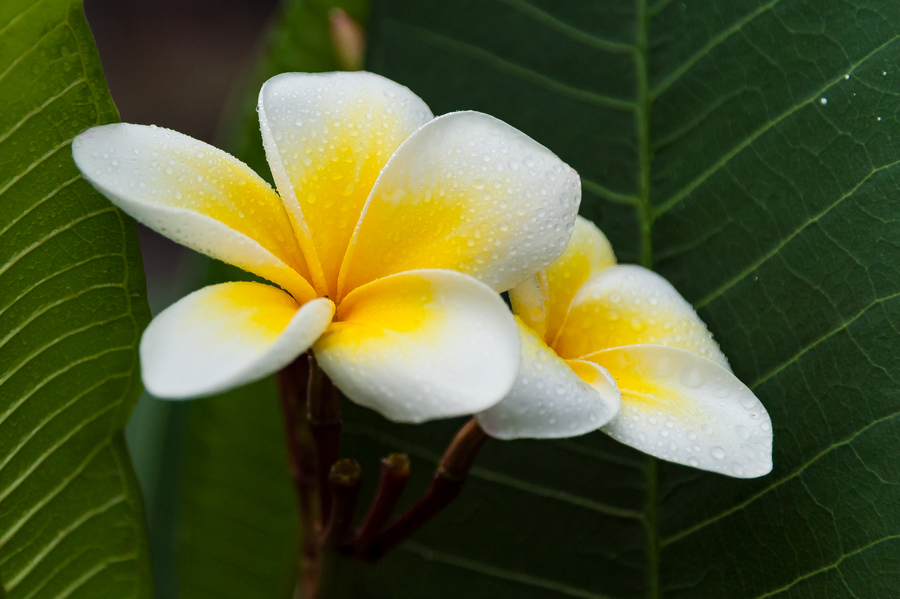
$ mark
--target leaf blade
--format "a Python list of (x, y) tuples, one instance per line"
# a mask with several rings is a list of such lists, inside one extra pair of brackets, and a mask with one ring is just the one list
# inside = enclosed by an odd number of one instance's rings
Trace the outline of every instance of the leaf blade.
[[(822, 2), (813, 6), (792, 0), (645, 4), (496, 1), (473, 6), (459, 1), (426, 6), (403, 0), (384, 0), (373, 7), (370, 68), (413, 88), (438, 112), (467, 108), (485, 110), (528, 132), (580, 171), (586, 182), (583, 210), (608, 233), (621, 259), (651, 263), (698, 306), (741, 378), (753, 386), (775, 421), (776, 469), (770, 477), (742, 484), (660, 462), (642, 487), (645, 496), (628, 498), (624, 507), (644, 506), (648, 535), (601, 542), (530, 531), (531, 574), (583, 590), (620, 597), (878, 596), (898, 587), (900, 571), (883, 560), (895, 543), (898, 470), (876, 446), (893, 436), (898, 402), (894, 389), (896, 326), (896, 225), (889, 199), (896, 192), (898, 123), (891, 103), (898, 89), (889, 69), (897, 63), (898, 8), (886, 2)], [(554, 539), (567, 560), (572, 552), (606, 553), (613, 564), (639, 543), (643, 557), (632, 561), (630, 576), (639, 572), (644, 583), (627, 588), (615, 580), (577, 580), (560, 558), (548, 561), (533, 547)], [(455, 524), (476, 532), (490, 519), (503, 520), (508, 530), (543, 514), (539, 507), (506, 506)], [(485, 566), (513, 569), (512, 548), (491, 539), (494, 551), (483, 552)], [(636, 102), (636, 112), (610, 110), (573, 89)], [(436, 540), (426, 545), (441, 553), (454, 537), (437, 521), (419, 536)], [(599, 38), (623, 45), (619, 58), (590, 41)], [(478, 498), (464, 494), (456, 510), (473, 512)], [(460, 593), (459, 578), (444, 573), (444, 583)], [(447, 553), (468, 556), (472, 542)], [(602, 68), (612, 69), (613, 82), (603, 78)], [(572, 514), (554, 525), (571, 526)]]
[(9, 2), (0, 11), (0, 201), (0, 416), (4, 432), (0, 441), (0, 569), (7, 597), (24, 597), (38, 594), (150, 596), (149, 568), (141, 500), (121, 431), (139, 392), (136, 345), (139, 334), (148, 319), (142, 271), (133, 223), (114, 209), (81, 178), (68, 153), (72, 136), (85, 127), (118, 119), (79, 2), (44, 1), (39, 3)]

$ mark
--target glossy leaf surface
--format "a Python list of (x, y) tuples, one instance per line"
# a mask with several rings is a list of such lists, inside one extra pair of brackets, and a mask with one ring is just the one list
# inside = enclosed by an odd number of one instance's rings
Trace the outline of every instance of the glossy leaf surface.
[(90, 126), (116, 121), (118, 116), (108, 92), (94, 44), (78, 1), (46, 0), (37, 2), (14, 0), (0, 3), (0, 578), (8, 599), (40, 597), (105, 597), (142, 598), (151, 596), (148, 554), (142, 500), (121, 432), (140, 391), (137, 358), (137, 341), (149, 318), (142, 269), (134, 224), (82, 179), (71, 157), (71, 137)]
[[(900, 139), (900, 5), (886, 0), (739, 0), (596, 2), (533, 0), (450, 1), (380, 0), (372, 8), (368, 67), (416, 90), (437, 114), (462, 108), (486, 111), (533, 135), (581, 173), (586, 191), (581, 211), (606, 231), (620, 260), (653, 266), (700, 310), (740, 378), (752, 387), (769, 410), (775, 427), (774, 472), (756, 481), (736, 481), (648, 459), (598, 434), (559, 443), (490, 443), (460, 501), (386, 562), (394, 596), (469, 597), (701, 598), (884, 597), (900, 591), (900, 463), (896, 458), (900, 405), (897, 387), (900, 306), (898, 198)], [(419, 456), (436, 458), (450, 434), (391, 427), (367, 417), (358, 430), (360, 452), (407, 447)]]

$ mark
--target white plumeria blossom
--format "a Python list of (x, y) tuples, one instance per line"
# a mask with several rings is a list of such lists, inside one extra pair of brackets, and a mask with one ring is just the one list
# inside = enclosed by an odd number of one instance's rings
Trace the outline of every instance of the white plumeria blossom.
[(750, 389), (733, 374), (724, 355), (690, 304), (662, 277), (637, 265), (617, 265), (608, 240), (591, 222), (578, 217), (568, 249), (556, 262), (510, 292), (514, 313), (518, 316), (523, 350), (523, 366), (511, 393), (501, 402), (476, 416), (484, 429), (494, 437), (558, 437), (599, 428), (617, 440), (659, 458), (735, 477), (750, 478), (766, 475), (772, 469), (772, 427), (768, 413)]
[(181, 399), (218, 393), (274, 373), (312, 346), (319, 365), (350, 399), (398, 421), (414, 422), (479, 412), (501, 401), (515, 382), (521, 351), (516, 322), (499, 295), (554, 261), (566, 247), (580, 201), (580, 179), (575, 172), (544, 147), (503, 122), (478, 112), (458, 112), (434, 118), (425, 103), (406, 88), (372, 73), (285, 74), (269, 79), (260, 91), (258, 111), (264, 144), (278, 193), (248, 167), (227, 153), (174, 131), (149, 126), (114, 124), (89, 129), (74, 139), (73, 158), (87, 180), (118, 207), (152, 229), (188, 247), (247, 270), (278, 286), (247, 282), (209, 286), (182, 299), (153, 319), (139, 346), (143, 376), (148, 391), (162, 398)]

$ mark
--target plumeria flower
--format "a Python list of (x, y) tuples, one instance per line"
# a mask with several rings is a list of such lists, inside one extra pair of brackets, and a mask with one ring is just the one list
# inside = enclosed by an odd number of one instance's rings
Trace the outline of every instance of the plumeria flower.
[(521, 348), (513, 317), (497, 293), (512, 287), (556, 259), (566, 248), (580, 200), (580, 181), (576, 173), (545, 148), (512, 127), (479, 112), (457, 112), (434, 119), (426, 104), (406, 88), (372, 73), (282, 74), (266, 82), (260, 92), (258, 110), (263, 141), (278, 193), (241, 161), (204, 143), (167, 129), (119, 123), (90, 129), (74, 139), (73, 155), (84, 176), (116, 205), (147, 226), (188, 247), (237, 266), (274, 283), (238, 282), (206, 287), (182, 299), (153, 319), (140, 343), (143, 382), (153, 395), (177, 399), (214, 394), (276, 372), (312, 346), (319, 365), (349, 398), (394, 420), (412, 422), (478, 412), (498, 402), (514, 384)]
[(749, 388), (734, 376), (724, 355), (689, 303), (663, 277), (636, 265), (617, 265), (608, 240), (592, 223), (579, 217), (567, 250), (555, 263), (509, 292), (522, 336), (523, 358), (520, 374), (510, 394), (500, 403), (476, 416), (487, 433), (499, 438), (567, 436), (600, 428), (613, 438), (659, 458), (736, 477), (755, 478), (771, 471), (772, 429), (768, 413)]

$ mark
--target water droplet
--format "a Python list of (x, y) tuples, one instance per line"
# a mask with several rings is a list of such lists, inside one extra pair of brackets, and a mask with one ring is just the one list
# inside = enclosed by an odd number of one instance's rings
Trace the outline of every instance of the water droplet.
[(682, 373), (681, 380), (682, 384), (689, 388), (696, 389), (701, 387), (705, 381), (705, 377), (699, 368), (692, 368)]
[(743, 466), (736, 462), (732, 462), (731, 467), (731, 468), (735, 475), (739, 476), (743, 476), (744, 470)]
[(717, 459), (724, 459), (726, 453), (723, 447), (715, 446), (711, 448), (710, 452), (713, 457)]
[(828, 101), (826, 97), (825, 99), (824, 97), (820, 99), (820, 102), (822, 105), (826, 105)]
[(693, 466), (694, 467), (698, 467), (700, 462), (699, 461), (696, 457), (690, 457), (688, 461), (689, 465)]

